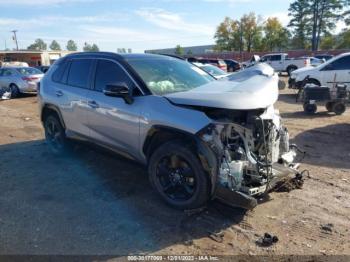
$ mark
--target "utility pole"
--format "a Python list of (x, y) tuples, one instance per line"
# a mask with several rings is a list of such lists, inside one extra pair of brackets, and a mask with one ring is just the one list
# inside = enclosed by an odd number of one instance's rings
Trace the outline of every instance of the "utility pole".
[(16, 44), (16, 49), (18, 52), (18, 44), (16, 32), (19, 30), (13, 30), (10, 32), (13, 32), (14, 36), (13, 38)]

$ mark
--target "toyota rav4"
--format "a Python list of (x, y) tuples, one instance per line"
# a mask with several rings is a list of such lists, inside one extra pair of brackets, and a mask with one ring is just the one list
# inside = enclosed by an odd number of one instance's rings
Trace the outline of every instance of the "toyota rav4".
[(175, 207), (185, 209), (201, 207), (211, 198), (218, 198), (232, 205), (250, 209), (257, 205), (257, 197), (274, 189), (277, 183), (289, 176), (299, 175), (297, 164), (293, 163), (296, 154), (294, 145), (290, 145), (287, 129), (282, 126), (278, 112), (273, 106), (278, 97), (278, 77), (268, 65), (260, 64), (230, 76), (229, 79), (217, 80), (198, 67), (178, 58), (151, 54), (119, 54), (100, 52), (96, 53), (77, 53), (66, 56), (56, 61), (41, 81), (39, 94), (40, 110), (47, 143), (54, 153), (62, 153), (66, 151), (68, 139), (83, 139), (116, 151), (147, 166), (151, 184), (165, 201)]

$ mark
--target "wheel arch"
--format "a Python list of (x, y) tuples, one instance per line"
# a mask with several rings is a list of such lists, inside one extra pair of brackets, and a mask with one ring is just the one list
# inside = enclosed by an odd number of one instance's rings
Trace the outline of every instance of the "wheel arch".
[(289, 65), (288, 65), (286, 69), (286, 72), (290, 73), (289, 72), (290, 69), (294, 69), (297, 70), (298, 68), (299, 67), (293, 64)]
[(209, 147), (209, 146), (196, 135), (176, 128), (156, 125), (151, 128), (148, 133), (142, 148), (144, 154), (148, 162), (152, 154), (159, 146), (168, 141), (180, 139), (186, 141), (188, 145), (192, 147), (195, 151), (197, 156), (201, 163), (203, 168), (208, 175), (210, 190), (212, 196), (214, 192), (217, 179), (218, 169), (218, 159), (214, 152)]
[(59, 108), (56, 106), (52, 104), (46, 104), (42, 107), (41, 114), (41, 120), (43, 124), (47, 116), (50, 116), (48, 115), (53, 114), (58, 118), (62, 125), (64, 129), (66, 128), (62, 115)]

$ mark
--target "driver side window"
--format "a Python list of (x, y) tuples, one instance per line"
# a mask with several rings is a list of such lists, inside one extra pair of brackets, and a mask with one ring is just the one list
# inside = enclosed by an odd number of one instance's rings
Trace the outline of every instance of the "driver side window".
[(340, 58), (333, 62), (327, 66), (326, 65), (327, 70), (326, 68), (327, 71), (334, 70), (350, 70), (350, 56), (346, 56), (341, 58)]
[(263, 58), (262, 56), (261, 62), (265, 62), (269, 61), (270, 56), (269, 58), (269, 56), (264, 56)]
[(107, 60), (103, 60), (101, 59), (97, 61), (97, 62), (95, 78), (95, 83), (94, 90), (97, 91), (102, 92), (106, 85), (120, 82), (124, 82), (131, 88), (133, 87), (133, 83), (129, 77), (125, 72), (119, 65), (114, 62)]

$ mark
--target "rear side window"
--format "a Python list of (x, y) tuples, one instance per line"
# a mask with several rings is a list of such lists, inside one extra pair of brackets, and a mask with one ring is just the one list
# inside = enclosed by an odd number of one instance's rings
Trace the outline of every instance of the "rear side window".
[(107, 60), (98, 60), (96, 69), (95, 80), (95, 90), (97, 91), (101, 91), (109, 84), (114, 84), (120, 82), (124, 82), (130, 87), (132, 86), (132, 82), (131, 80), (122, 68), (117, 64), (111, 61)]
[(10, 76), (14, 75), (12, 71), (9, 69), (4, 69), (2, 73), (2, 76)]
[(270, 61), (280, 61), (281, 59), (281, 55), (274, 55), (273, 57), (272, 55)]
[(88, 80), (90, 75), (90, 69), (92, 64), (92, 60), (90, 59), (77, 59), (71, 61), (67, 82), (68, 85), (82, 88), (87, 89), (89, 88), (88, 84)]

